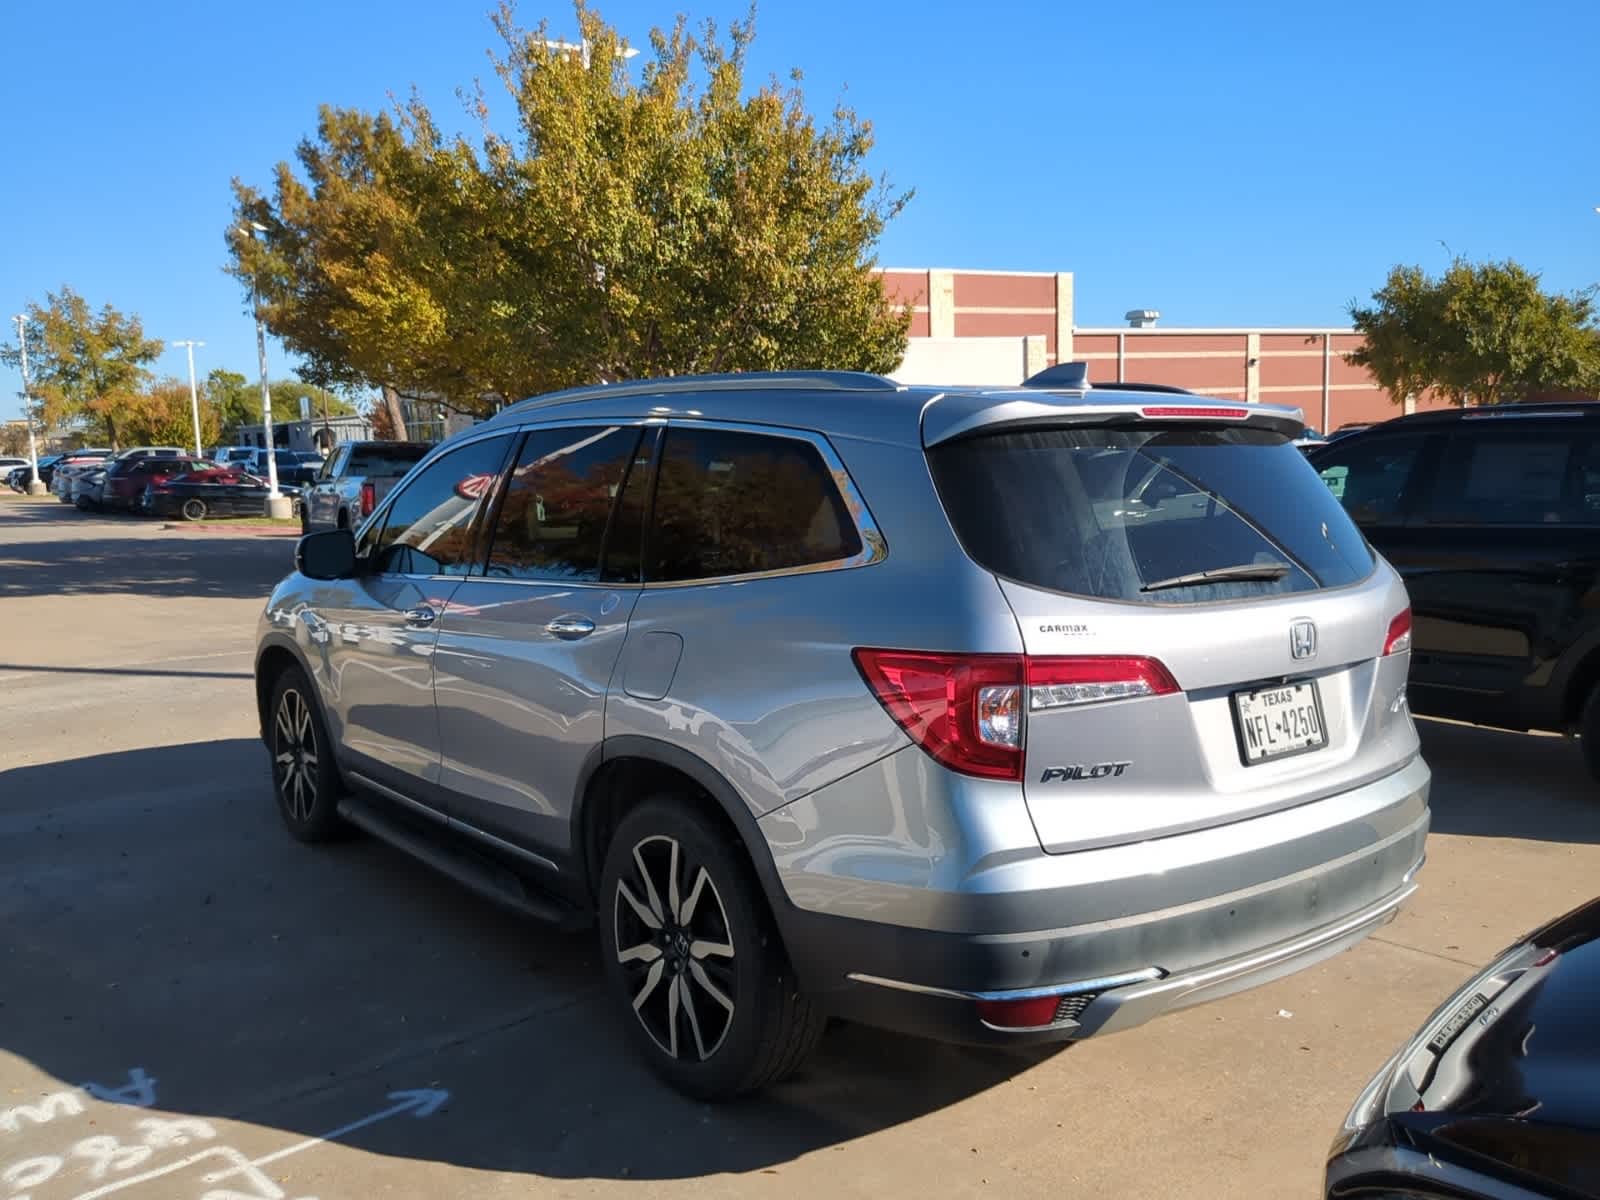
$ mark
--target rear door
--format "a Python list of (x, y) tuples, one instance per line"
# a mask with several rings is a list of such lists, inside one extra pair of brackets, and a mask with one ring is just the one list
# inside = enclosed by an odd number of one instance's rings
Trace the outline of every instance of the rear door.
[(606, 693), (640, 589), (640, 544), (657, 426), (611, 423), (553, 426), (526, 433), (490, 525), (485, 570), (462, 583), (440, 621), (433, 663), (443, 761), (441, 778), (453, 818), (522, 847), (560, 858), (570, 849), (571, 807), (580, 779), (603, 739)]
[(1281, 434), (1252, 429), (1151, 423), (1132, 427), (1055, 429), (980, 435), (934, 447), (928, 454), (944, 505), (969, 556), (994, 572), (1021, 628), (1029, 663), (1023, 789), (1043, 846), (1058, 853), (1215, 825), (1328, 795), (1394, 771), (1415, 753), (1415, 734), (1396, 698), (1405, 683), (1405, 655), (1383, 656), (1390, 625), (1407, 604), (1394, 574), (1379, 568), (1362, 538), (1304, 458)]
[(1572, 421), (1467, 418), (1456, 425), (1448, 439), (1432, 487), (1403, 538), (1397, 564), (1407, 580), (1416, 614), (1413, 674), (1419, 711), (1502, 725), (1523, 725), (1532, 716), (1515, 703), (1522, 688), (1541, 688), (1562, 654), (1593, 622), (1596, 577), (1600, 569), (1600, 511), (1592, 439), (1580, 436), (1576, 414)]

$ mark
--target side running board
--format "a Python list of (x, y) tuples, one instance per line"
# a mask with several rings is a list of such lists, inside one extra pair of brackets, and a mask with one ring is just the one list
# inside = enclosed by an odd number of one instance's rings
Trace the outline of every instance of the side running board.
[(527, 917), (573, 932), (592, 925), (592, 918), (572, 906), (531, 886), (524, 878), (490, 856), (477, 852), (461, 838), (440, 834), (427, 836), (396, 816), (383, 801), (352, 792), (339, 800), (338, 814), (356, 826), (448, 876), (483, 897)]

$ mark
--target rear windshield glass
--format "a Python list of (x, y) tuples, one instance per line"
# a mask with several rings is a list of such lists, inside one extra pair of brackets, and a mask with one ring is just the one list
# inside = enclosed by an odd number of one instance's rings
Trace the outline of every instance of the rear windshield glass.
[(928, 455), (942, 501), (965, 550), (979, 564), (1006, 578), (1064, 593), (1114, 600), (1165, 604), (1206, 602), (1300, 592), (1354, 583), (1370, 574), (1374, 562), (1363, 538), (1299, 451), (1282, 436), (1261, 430), (1141, 427), (1133, 429), (1059, 429), (981, 436), (933, 448)]
[(412, 446), (401, 444), (359, 448), (353, 451), (347, 474), (380, 476), (389, 475), (403, 475), (414, 465), (423, 458), (431, 447), (423, 445)]

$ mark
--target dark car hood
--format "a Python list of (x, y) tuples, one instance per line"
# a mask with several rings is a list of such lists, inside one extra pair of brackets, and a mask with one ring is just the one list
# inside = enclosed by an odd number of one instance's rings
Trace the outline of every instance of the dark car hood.
[(1520, 947), (1524, 968), (1512, 984), (1497, 992), (1479, 976), (1445, 1006), (1454, 1016), (1428, 1040), (1442, 1044), (1434, 1071), (1417, 1099), (1422, 1111), (1389, 1111), (1396, 1132), (1420, 1149), (1467, 1155), (1511, 1178), (1532, 1176), (1561, 1194), (1600, 1197), (1600, 900), (1596, 900), (1530, 934)]

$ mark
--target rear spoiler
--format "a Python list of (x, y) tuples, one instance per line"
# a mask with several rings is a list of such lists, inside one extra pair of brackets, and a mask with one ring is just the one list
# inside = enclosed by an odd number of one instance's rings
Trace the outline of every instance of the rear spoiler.
[(1120, 389), (1053, 390), (1030, 382), (1018, 388), (947, 391), (925, 405), (922, 415), (923, 444), (929, 447), (967, 436), (1028, 428), (1189, 423), (1223, 426), (1241, 425), (1271, 431), (1289, 438), (1300, 436), (1306, 425), (1302, 409), (1294, 407), (1253, 403), (1185, 393), (1181, 397), (1169, 391), (1136, 392)]

